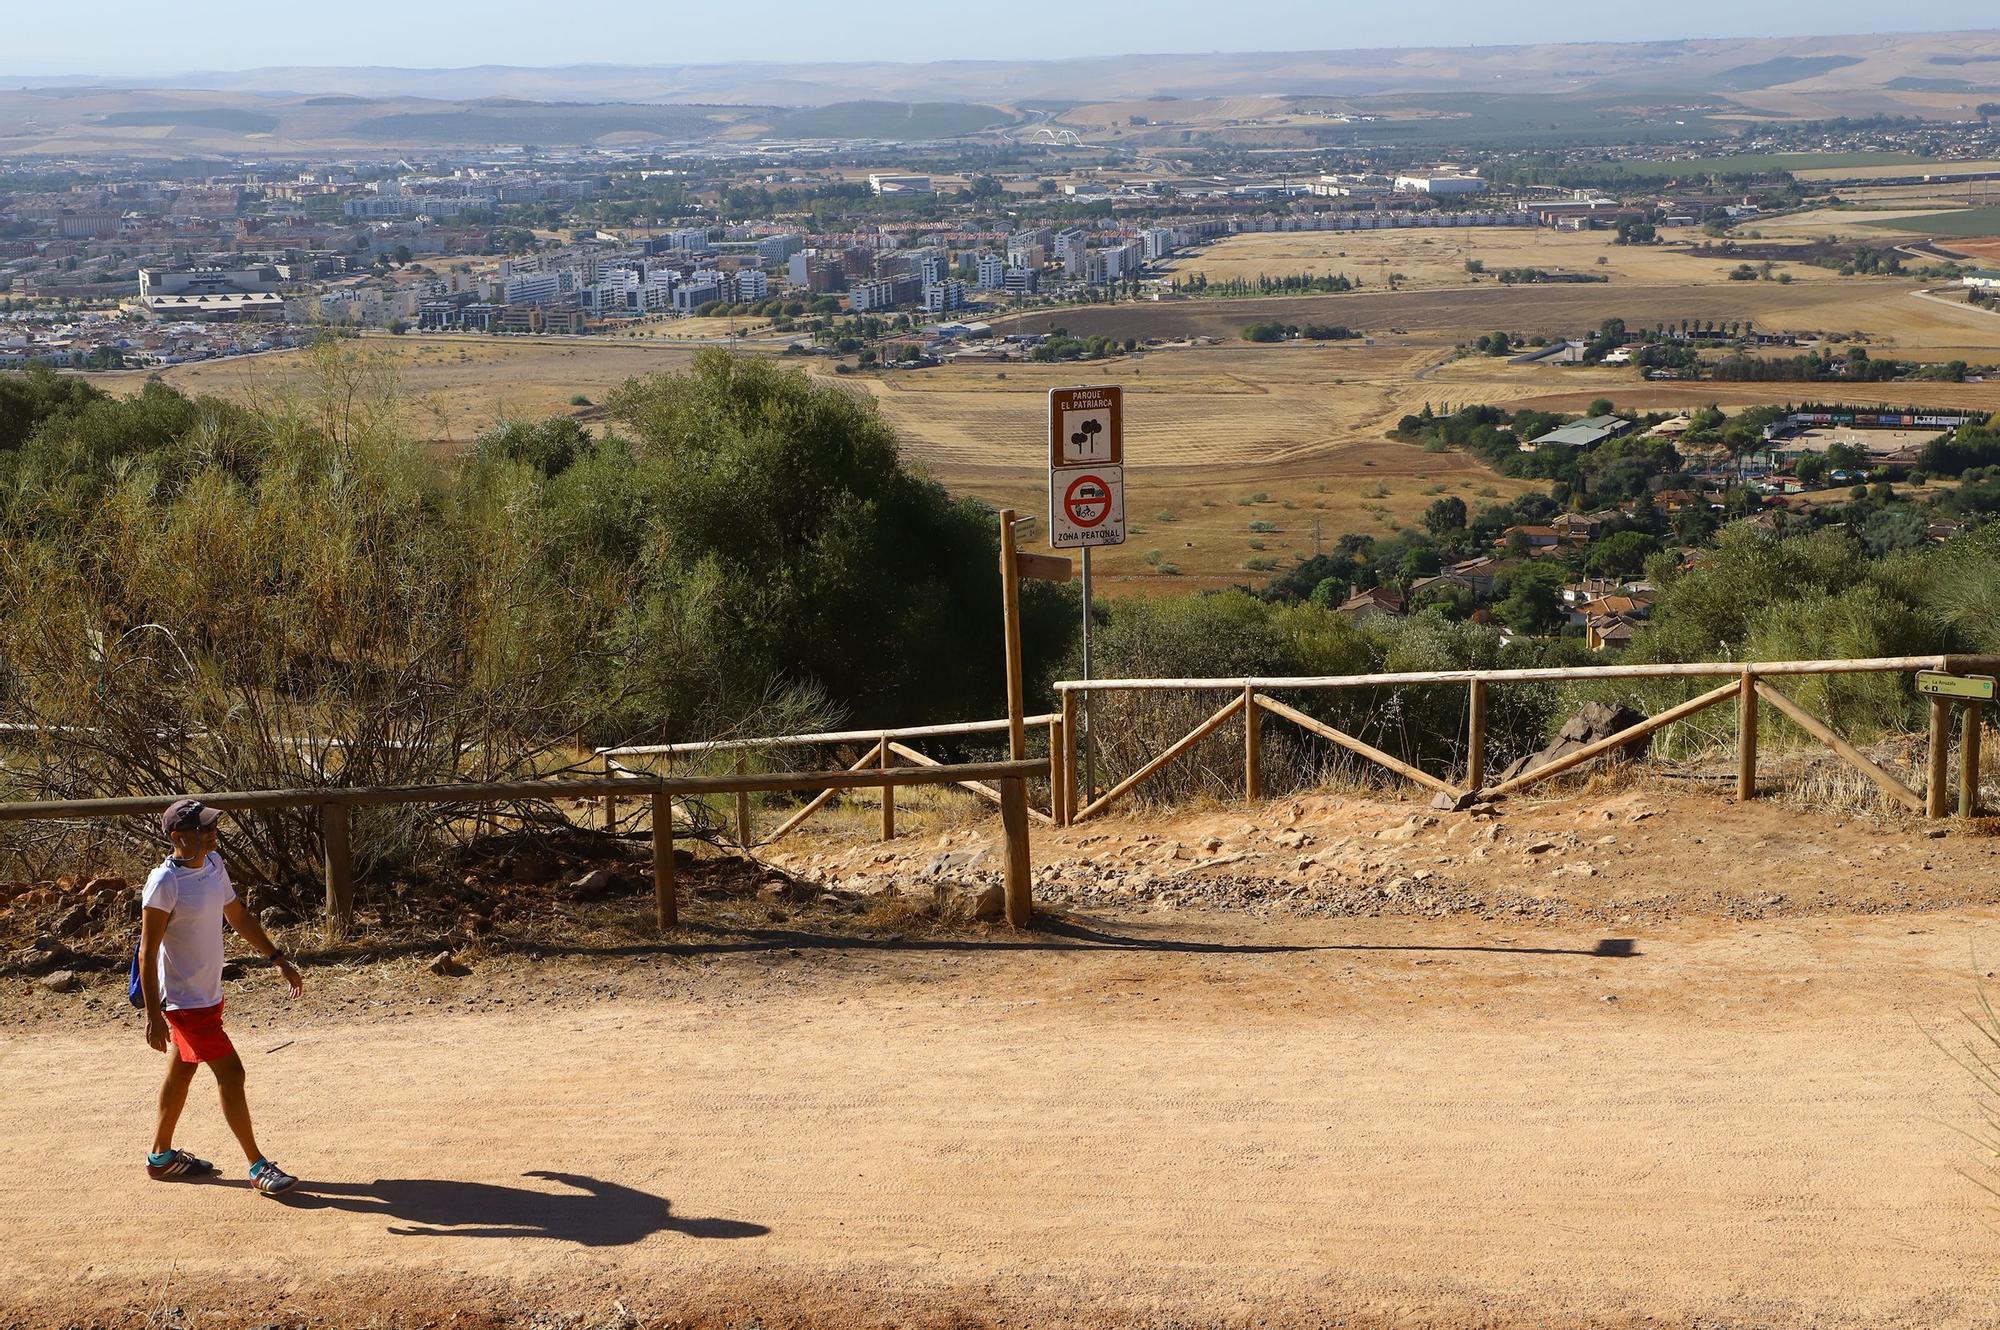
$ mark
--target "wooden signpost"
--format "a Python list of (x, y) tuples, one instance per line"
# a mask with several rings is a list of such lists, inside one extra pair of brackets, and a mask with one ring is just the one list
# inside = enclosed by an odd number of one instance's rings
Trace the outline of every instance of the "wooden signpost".
[(1945, 782), (1948, 771), (1949, 710), (1952, 700), (1964, 704), (1961, 722), (1959, 813), (1962, 818), (1980, 815), (1979, 787), (1984, 705), (1995, 700), (1997, 683), (1993, 676), (1952, 674), (1938, 671), (1919, 671), (1915, 676), (1916, 692), (1931, 699), (1929, 787), (1925, 811), (1931, 816), (1943, 816), (1945, 807)]

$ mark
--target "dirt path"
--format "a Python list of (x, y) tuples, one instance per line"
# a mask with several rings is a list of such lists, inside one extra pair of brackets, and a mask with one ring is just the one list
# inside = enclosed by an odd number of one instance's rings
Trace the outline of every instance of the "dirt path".
[[(303, 1006), (284, 1008), (256, 975), (230, 997), (267, 1146), (315, 1184), (293, 1207), (228, 1186), (149, 1185), (135, 1166), (157, 1066), (109, 988), (67, 1016), (0, 1033), (0, 1325), (357, 1323), (714, 1324), (1160, 1325), (1973, 1327), (2000, 1321), (2000, 1284), (1982, 1195), (1956, 1171), (1977, 1161), (1954, 1127), (1975, 1122), (1967, 1082), (1924, 1037), (1972, 998), (1972, 951), (1989, 949), (1998, 911), (1961, 912), (1674, 924), (1606, 946), (1598, 930), (1420, 918), (1246, 924), (1207, 912), (1098, 914), (1032, 942), (821, 946), (789, 933), (684, 954), (493, 962), (470, 981), (399, 972), (323, 973)], [(205, 1082), (182, 1139), (221, 1161), (230, 1155)]]

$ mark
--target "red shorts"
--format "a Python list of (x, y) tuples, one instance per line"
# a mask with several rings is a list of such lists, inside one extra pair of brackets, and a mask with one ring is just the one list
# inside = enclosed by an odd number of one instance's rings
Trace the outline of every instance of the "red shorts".
[(219, 1060), (235, 1053), (233, 1044), (222, 1026), (223, 1003), (214, 1006), (192, 1009), (171, 1009), (164, 1012), (174, 1044), (182, 1061), (195, 1064)]

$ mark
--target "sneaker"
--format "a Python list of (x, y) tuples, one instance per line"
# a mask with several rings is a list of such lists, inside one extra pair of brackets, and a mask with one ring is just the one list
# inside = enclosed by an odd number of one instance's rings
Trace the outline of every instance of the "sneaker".
[(285, 1172), (272, 1161), (267, 1159), (251, 1169), (251, 1176), (255, 1189), (265, 1195), (275, 1196), (289, 1190), (298, 1183), (298, 1178)]
[(168, 1152), (164, 1162), (154, 1163), (152, 1156), (148, 1155), (147, 1174), (153, 1180), (184, 1180), (213, 1175), (218, 1171), (213, 1163), (194, 1156), (185, 1150), (174, 1149)]

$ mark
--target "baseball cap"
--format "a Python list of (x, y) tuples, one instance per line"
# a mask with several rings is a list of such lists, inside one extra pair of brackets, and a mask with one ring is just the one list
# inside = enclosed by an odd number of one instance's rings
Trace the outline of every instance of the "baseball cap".
[(165, 834), (205, 829), (214, 825), (221, 815), (221, 810), (208, 807), (196, 798), (181, 798), (170, 804), (161, 816), (161, 830)]

